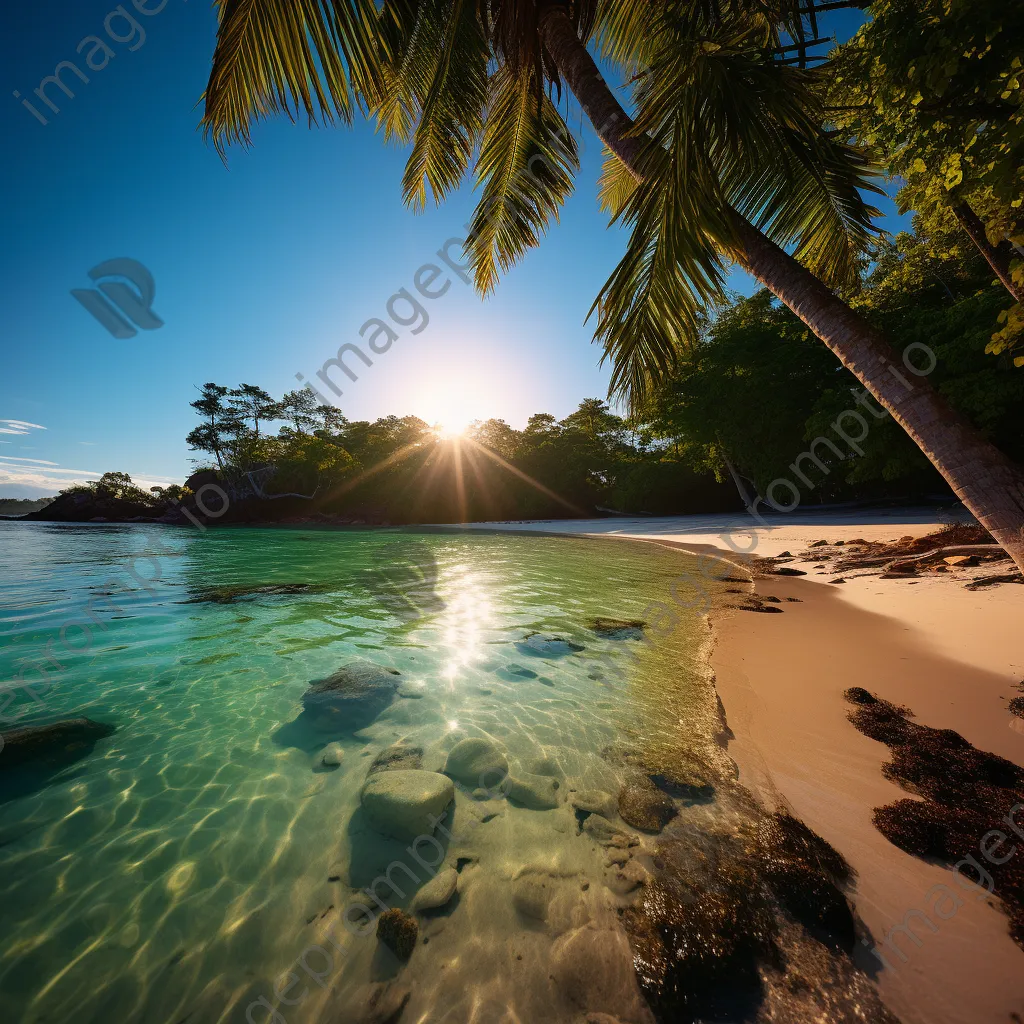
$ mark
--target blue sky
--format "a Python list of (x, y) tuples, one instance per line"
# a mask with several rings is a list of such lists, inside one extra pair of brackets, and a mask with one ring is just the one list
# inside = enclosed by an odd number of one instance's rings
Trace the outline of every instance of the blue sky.
[[(198, 109), (214, 44), (215, 14), (207, 0), (170, 0), (149, 17), (124, 4), (146, 37), (119, 15), (104, 28), (113, 0), (38, 0), (3, 6), (5, 53), (0, 123), (8, 156), (3, 165), (3, 372), (0, 378), (0, 497), (46, 493), (109, 470), (122, 470), (149, 484), (183, 479), (191, 467), (184, 437), (196, 420), (188, 404), (202, 382), (259, 384), (277, 395), (297, 386), (296, 372), (310, 378), (371, 317), (385, 317), (385, 305), (447, 239), (460, 233), (473, 205), (468, 188), (443, 206), (415, 216), (400, 201), (403, 152), (385, 146), (369, 125), (312, 131), (281, 118), (257, 128), (252, 150), (231, 150), (226, 167), (197, 131)], [(430, 324), (416, 335), (407, 331), (337, 400), (350, 419), (412, 412), (432, 422), (496, 415), (520, 427), (535, 410), (565, 416), (585, 397), (604, 395), (608, 380), (583, 319), (622, 250), (623, 237), (608, 227), (594, 200), (601, 146), (587, 129), (576, 192), (550, 236), (483, 302), (459, 280), (429, 306)], [(153, 308), (166, 326), (125, 339), (112, 338), (69, 293), (90, 286), (89, 268), (114, 257), (131, 257), (148, 267), (157, 283)], [(75, 99), (49, 88), (59, 114), (37, 101), (32, 91), (63, 60), (74, 60), (91, 79), (87, 84), (64, 72)], [(100, 71), (88, 70), (76, 47), (90, 35), (103, 37), (116, 55)], [(28, 97), (50, 122), (44, 126), (20, 102)], [(136, 0), (156, 11), (161, 0)]]

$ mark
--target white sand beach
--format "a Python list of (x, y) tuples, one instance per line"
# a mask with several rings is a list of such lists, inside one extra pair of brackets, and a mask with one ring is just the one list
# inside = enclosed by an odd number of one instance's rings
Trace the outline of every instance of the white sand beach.
[[(876, 977), (885, 1004), (906, 1024), (993, 1024), (1024, 1019), (1024, 954), (1008, 936), (1007, 919), (991, 897), (954, 878), (950, 869), (903, 853), (875, 829), (871, 809), (909, 795), (881, 775), (889, 748), (861, 734), (848, 722), (843, 690), (855, 685), (912, 710), (921, 725), (956, 730), (977, 747), (1024, 765), (1024, 721), (1005, 710), (1024, 677), (1024, 587), (1010, 583), (969, 591), (959, 572), (908, 579), (882, 579), (877, 575), (854, 575), (833, 586), (836, 575), (811, 556), (786, 563), (808, 575), (756, 580), (757, 592), (801, 601), (785, 604), (785, 615), (715, 614), (713, 667), (730, 729), (729, 753), (739, 767), (740, 781), (770, 806), (785, 806), (844, 854), (858, 875), (851, 895), (856, 911), (888, 967), (866, 946), (859, 963)], [(757, 556), (800, 555), (813, 541), (888, 540), (930, 534), (958, 517), (929, 510), (843, 511), (772, 516), (751, 535), (751, 517), (711, 516), (476, 524), (479, 528), (635, 538), (722, 553), (742, 564), (746, 548)], [(964, 901), (944, 920), (930, 910), (941, 885), (951, 887)]]

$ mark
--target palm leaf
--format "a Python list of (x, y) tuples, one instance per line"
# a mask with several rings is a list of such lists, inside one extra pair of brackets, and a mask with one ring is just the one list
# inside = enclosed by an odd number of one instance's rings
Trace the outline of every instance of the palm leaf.
[(312, 122), (350, 122), (360, 100), (377, 94), (381, 85), (379, 35), (374, 32), (378, 14), (372, 0), (217, 0), (219, 27), (210, 79), (205, 94), (204, 131), (221, 153), (229, 143), (250, 144), (252, 123), (275, 113), (284, 113), (293, 121), (301, 110)]
[(573, 188), (573, 177), (579, 166), (575, 141), (550, 98), (538, 95), (531, 67), (517, 71), (505, 64), (491, 76), (490, 93), (476, 173), (482, 187), (481, 198), (473, 215), (467, 247), (479, 292), (486, 294), (494, 288), (500, 272), (508, 270), (530, 247), (535, 246), (552, 218), (557, 219), (560, 207)]

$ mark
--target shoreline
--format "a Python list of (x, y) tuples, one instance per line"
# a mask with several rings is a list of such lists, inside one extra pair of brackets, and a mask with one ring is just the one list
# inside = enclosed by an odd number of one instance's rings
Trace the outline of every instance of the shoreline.
[[(909, 706), (920, 724), (956, 730), (975, 746), (1024, 765), (1024, 722), (1005, 709), (1024, 677), (1024, 650), (1017, 640), (1024, 607), (1024, 592), (1013, 583), (972, 592), (950, 577), (907, 580), (852, 576), (840, 587), (825, 582), (835, 574), (814, 567), (818, 562), (797, 557), (786, 563), (808, 575), (754, 577), (755, 593), (799, 600), (783, 604), (785, 615), (760, 615), (725, 609), (712, 614), (713, 645), (709, 661), (730, 733), (726, 750), (738, 767), (740, 783), (769, 809), (787, 808), (846, 857), (857, 874), (848, 894), (871, 942), (858, 947), (854, 960), (875, 979), (882, 999), (904, 1024), (998, 1024), (1024, 1018), (1024, 952), (1009, 938), (1007, 917), (994, 899), (945, 866), (908, 855), (889, 842), (871, 823), (872, 809), (911, 795), (881, 774), (890, 749), (863, 735), (848, 720), (844, 689), (860, 685), (888, 701)], [(788, 549), (796, 556), (817, 538), (889, 540), (907, 535), (924, 536), (945, 524), (926, 515), (805, 517), (768, 530), (758, 529), (757, 556), (770, 557)], [(486, 524), (489, 529), (641, 539), (745, 564), (748, 558), (717, 544), (707, 522), (650, 523)], [(953, 905), (936, 886), (953, 891), (963, 904)]]

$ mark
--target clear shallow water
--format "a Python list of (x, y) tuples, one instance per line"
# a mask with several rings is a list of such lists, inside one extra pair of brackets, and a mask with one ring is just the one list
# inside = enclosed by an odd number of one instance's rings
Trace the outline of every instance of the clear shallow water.
[[(644, 618), (652, 601), (690, 600), (691, 589), (679, 579), (693, 561), (679, 552), (642, 544), (506, 535), (246, 529), (199, 532), (145, 527), (0, 524), (0, 569), (3, 579), (0, 679), (41, 680), (27, 665), (45, 665), (49, 681), (5, 708), (31, 722), (82, 714), (118, 727), (89, 756), (51, 778), (38, 777), (33, 792), (14, 791), (0, 772), (0, 981), (7, 1019), (18, 1021), (242, 1021), (248, 1007), (294, 964), (325, 914), (333, 914), (390, 859), (388, 847), (351, 824), (371, 758), (399, 739), (424, 747), (424, 768), (440, 770), (447, 750), (464, 736), (486, 736), (506, 749), (515, 770), (529, 771), (541, 758), (555, 763), (571, 788), (617, 790), (616, 769), (601, 752), (625, 743), (668, 752), (711, 743), (716, 720), (701, 655), (708, 628), (696, 612), (680, 612), (673, 634), (650, 645), (599, 637), (586, 626), (592, 617)], [(397, 668), (411, 697), (397, 699), (369, 728), (339, 739), (346, 755), (337, 772), (312, 770), (319, 744), (286, 746), (277, 730), (296, 719), (307, 684), (358, 658)], [(490, 906), (524, 869), (601, 875), (578, 851), (572, 809), (514, 810), (502, 804), (480, 843), (480, 907)], [(479, 990), (466, 996), (466, 979), (438, 982), (439, 971), (421, 972), (418, 991), (431, 1009), (414, 1020), (499, 1020), (480, 1008), (509, 998), (497, 985), (514, 919), (475, 907), (471, 890), (447, 931), (433, 944), (453, 965), (467, 936), (474, 941)], [(367, 1001), (367, 987), (389, 980), (377, 959), (355, 955), (287, 1019), (336, 1019), (337, 1009)], [(533, 631), (566, 638), (584, 649), (544, 658), (517, 646)], [(310, 585), (309, 592), (252, 594), (223, 604), (208, 600), (220, 587)], [(526, 934), (522, 949), (544, 971), (545, 943)], [(128, 573), (159, 578), (145, 590)]]

